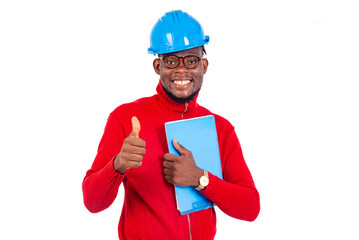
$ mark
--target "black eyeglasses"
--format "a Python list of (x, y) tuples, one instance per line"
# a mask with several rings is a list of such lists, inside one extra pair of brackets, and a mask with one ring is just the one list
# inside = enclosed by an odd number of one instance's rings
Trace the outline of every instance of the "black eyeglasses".
[(199, 63), (202, 58), (197, 56), (191, 55), (186, 56), (184, 57), (180, 57), (173, 55), (168, 55), (170, 56), (159, 57), (159, 59), (163, 60), (166, 66), (167, 67), (172, 69), (177, 67), (179, 64), (181, 59), (182, 59), (185, 67), (189, 69), (192, 69), (197, 67)]

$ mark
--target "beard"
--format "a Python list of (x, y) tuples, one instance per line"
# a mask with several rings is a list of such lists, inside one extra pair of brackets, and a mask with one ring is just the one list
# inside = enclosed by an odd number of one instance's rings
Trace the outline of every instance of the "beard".
[(169, 98), (171, 99), (177, 103), (178, 103), (182, 104), (187, 103), (193, 100), (199, 92), (201, 88), (198, 89), (192, 93), (188, 96), (184, 98), (180, 98), (176, 96), (171, 92), (167, 89), (161, 84), (163, 89)]

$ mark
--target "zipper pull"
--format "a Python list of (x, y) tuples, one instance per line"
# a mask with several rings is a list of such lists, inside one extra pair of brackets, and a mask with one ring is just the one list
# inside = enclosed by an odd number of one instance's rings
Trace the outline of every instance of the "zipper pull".
[(189, 105), (187, 101), (185, 104), (185, 108), (186, 107), (183, 113), (182, 114), (182, 120), (184, 117), (185, 112), (186, 113), (188, 109), (188, 105)]

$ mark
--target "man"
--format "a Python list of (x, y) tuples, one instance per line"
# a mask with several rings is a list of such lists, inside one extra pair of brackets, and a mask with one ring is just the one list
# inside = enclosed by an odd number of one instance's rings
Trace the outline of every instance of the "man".
[[(209, 41), (209, 37), (204, 35), (202, 27), (193, 17), (182, 11), (173, 11), (165, 14), (155, 25), (151, 34), (151, 46), (148, 52), (159, 55), (153, 62), (154, 70), (160, 77), (156, 95), (121, 105), (110, 114), (93, 165), (84, 178), (83, 185), (84, 202), (88, 210), (95, 213), (103, 210), (110, 206), (116, 197), (120, 184), (124, 184), (125, 194), (123, 207), (118, 228), (119, 239), (205, 239), (213, 239), (216, 232), (216, 217), (214, 207), (182, 216), (177, 209), (174, 186), (190, 186), (195, 188), (214, 203), (225, 213), (235, 218), (253, 222), (259, 213), (259, 195), (243, 157), (240, 145), (233, 126), (225, 119), (198, 105), (196, 101), (208, 66), (208, 60), (203, 58), (204, 46)], [(164, 124), (170, 121), (198, 117), (206, 115), (215, 115), (223, 176), (223, 180), (210, 173), (197, 167), (190, 150), (183, 147), (176, 140), (172, 143), (182, 156), (168, 153)], [(137, 116), (141, 126), (135, 121), (131, 122), (132, 116)], [(204, 183), (199, 179), (207, 179)]]

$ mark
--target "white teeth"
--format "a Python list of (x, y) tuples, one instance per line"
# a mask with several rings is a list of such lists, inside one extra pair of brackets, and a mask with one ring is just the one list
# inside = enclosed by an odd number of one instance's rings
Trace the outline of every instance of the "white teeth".
[(177, 80), (173, 81), (174, 84), (182, 86), (190, 83), (190, 80)]

